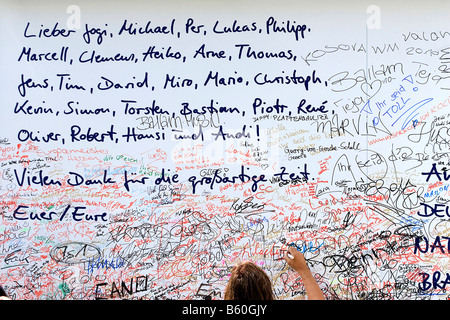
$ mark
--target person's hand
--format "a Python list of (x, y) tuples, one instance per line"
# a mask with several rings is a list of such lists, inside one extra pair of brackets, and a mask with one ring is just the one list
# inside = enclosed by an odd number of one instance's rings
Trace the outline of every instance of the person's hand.
[[(288, 264), (290, 266), (300, 275), (303, 281), (304, 287), (305, 285), (307, 295), (309, 300), (326, 300), (318, 284), (307, 265), (306, 261), (303, 254), (299, 251), (292, 247), (288, 247), (288, 249), (284, 257), (283, 257)], [(288, 256), (288, 252), (292, 257), (292, 258)]]
[[(288, 247), (286, 254), (283, 257), (288, 264), (290, 266), (301, 275), (305, 273), (306, 272), (310, 272), (303, 254), (299, 251), (292, 247)], [(288, 252), (292, 257), (291, 259), (288, 255)]]

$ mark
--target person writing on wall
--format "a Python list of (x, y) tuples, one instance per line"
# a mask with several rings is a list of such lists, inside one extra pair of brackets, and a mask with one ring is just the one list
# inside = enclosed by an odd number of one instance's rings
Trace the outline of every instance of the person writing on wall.
[[(239, 264), (233, 267), (230, 279), (225, 290), (224, 300), (274, 300), (275, 298), (273, 293), (271, 281), (267, 275), (262, 269), (252, 262), (247, 261)], [(283, 258), (301, 277), (309, 300), (326, 300), (319, 286), (307, 265), (304, 255), (293, 247), (289, 247), (287, 252)]]

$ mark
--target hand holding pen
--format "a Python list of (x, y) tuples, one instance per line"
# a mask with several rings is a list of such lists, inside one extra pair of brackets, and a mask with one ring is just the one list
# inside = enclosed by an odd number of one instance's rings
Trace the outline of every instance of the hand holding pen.
[(287, 251), (284, 257), (283, 257), (289, 266), (293, 268), (301, 277), (305, 286), (307, 295), (309, 300), (326, 300), (319, 286), (311, 272), (308, 266), (303, 254), (295, 248), (290, 246)]

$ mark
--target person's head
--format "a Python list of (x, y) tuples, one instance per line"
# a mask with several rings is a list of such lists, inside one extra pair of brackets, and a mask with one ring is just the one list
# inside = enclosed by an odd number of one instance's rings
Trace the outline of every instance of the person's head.
[(265, 272), (258, 266), (251, 262), (243, 262), (233, 267), (230, 279), (226, 287), (224, 299), (227, 300), (274, 300), (274, 298), (271, 281)]

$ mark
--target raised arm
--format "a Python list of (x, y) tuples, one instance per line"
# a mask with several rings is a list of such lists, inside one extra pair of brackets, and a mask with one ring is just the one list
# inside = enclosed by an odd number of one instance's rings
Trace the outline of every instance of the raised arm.
[[(288, 251), (283, 258), (285, 259), (289, 266), (299, 273), (302, 279), (305, 286), (307, 295), (309, 300), (326, 300), (318, 284), (307, 265), (306, 261), (303, 254), (299, 251), (292, 247), (288, 247)], [(288, 252), (290, 255), (289, 257)]]

